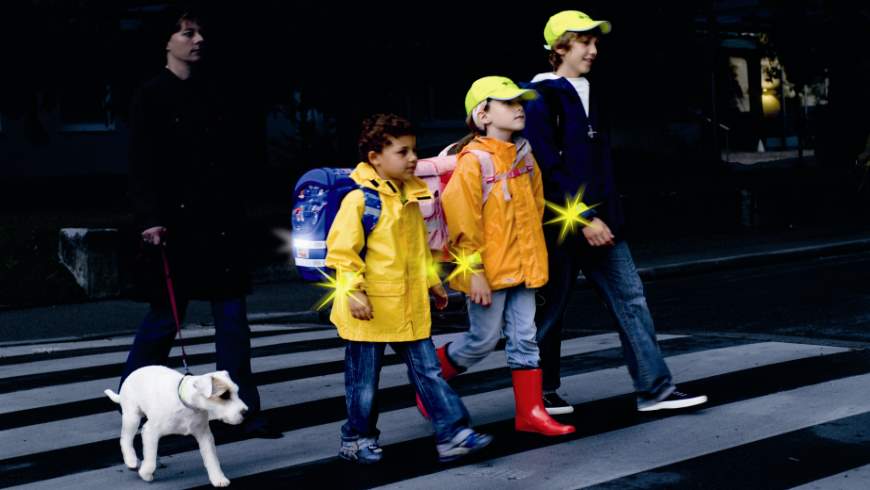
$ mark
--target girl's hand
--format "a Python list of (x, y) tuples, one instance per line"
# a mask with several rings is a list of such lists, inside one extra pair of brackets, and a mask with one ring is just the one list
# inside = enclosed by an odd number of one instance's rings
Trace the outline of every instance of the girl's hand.
[(373, 319), (373, 311), (367, 295), (361, 291), (350, 292), (348, 304), (352, 315), (355, 319), (368, 321)]
[(436, 309), (441, 310), (445, 309), (448, 304), (449, 300), (447, 292), (441, 284), (437, 285), (432, 287), (431, 286), (430, 291), (433, 295), (435, 299), (435, 305)]
[(472, 274), (471, 281), (470, 298), (472, 302), (482, 306), (487, 307), (491, 305), (492, 295), (491, 289), (483, 272)]

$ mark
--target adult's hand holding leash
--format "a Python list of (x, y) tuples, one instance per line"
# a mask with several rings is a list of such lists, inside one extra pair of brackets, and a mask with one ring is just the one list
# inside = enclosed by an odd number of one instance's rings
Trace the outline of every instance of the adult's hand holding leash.
[(157, 226), (146, 229), (142, 233), (142, 237), (144, 242), (149, 244), (156, 245), (161, 245), (165, 240), (165, 236), (167, 233), (167, 229), (162, 226)]

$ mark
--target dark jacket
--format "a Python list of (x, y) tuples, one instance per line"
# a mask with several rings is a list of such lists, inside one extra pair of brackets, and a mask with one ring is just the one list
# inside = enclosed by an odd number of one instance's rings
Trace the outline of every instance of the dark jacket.
[[(216, 89), (203, 80), (193, 77), (183, 81), (166, 69), (140, 89), (134, 98), (131, 110), (130, 175), (130, 191), (138, 232), (154, 226), (167, 227), (166, 247), (177, 294), (181, 298), (205, 299), (224, 299), (242, 296), (250, 291), (250, 281), (246, 265), (245, 241), (244, 178), (245, 162), (237, 145), (230, 111)], [(138, 258), (135, 276), (138, 296), (148, 301), (165, 300), (166, 294), (159, 248), (141, 244), (142, 250)]]
[(524, 134), (531, 144), (533, 153), (542, 171), (546, 199), (560, 205), (564, 204), (566, 195), (573, 197), (584, 183), (586, 187), (583, 201), (588, 205), (600, 203), (595, 210), (598, 217), (604, 221), (615, 235), (619, 236), (619, 231), (624, 222), (622, 207), (616, 187), (609, 137), (600, 116), (594, 94), (590, 94), (590, 106), (588, 118), (578, 95), (569, 81), (563, 78), (530, 83), (528, 87), (536, 90), (540, 96), (536, 99), (526, 103), (526, 125)]

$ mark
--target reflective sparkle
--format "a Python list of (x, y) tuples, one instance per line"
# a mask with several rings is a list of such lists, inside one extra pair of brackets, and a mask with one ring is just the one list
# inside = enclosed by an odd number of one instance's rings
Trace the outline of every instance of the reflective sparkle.
[(452, 252), (449, 252), (453, 258), (454, 269), (445, 280), (449, 281), (455, 277), (461, 275), (462, 275), (464, 279), (467, 274), (473, 274), (481, 271), (480, 265), (483, 263), (479, 251), (469, 255), (464, 251), (460, 251), (459, 255)]
[(317, 286), (330, 290), (321, 300), (316, 307), (318, 311), (323, 309), (331, 303), (338, 297), (345, 296), (355, 301), (360, 302), (351, 293), (358, 291), (354, 285), (360, 276), (360, 272), (347, 272), (337, 271), (336, 276), (333, 277), (321, 270), (319, 271), (326, 280), (318, 283)]
[(560, 229), (559, 242), (561, 243), (569, 233), (573, 233), (580, 229), (584, 226), (588, 226), (592, 223), (581, 215), (593, 208), (597, 207), (599, 203), (589, 206), (582, 201), (585, 190), (585, 185), (580, 188), (575, 196), (571, 197), (566, 197), (565, 206), (560, 206), (552, 202), (546, 201), (546, 206), (557, 216), (544, 224), (557, 224), (561, 223), (562, 228)]

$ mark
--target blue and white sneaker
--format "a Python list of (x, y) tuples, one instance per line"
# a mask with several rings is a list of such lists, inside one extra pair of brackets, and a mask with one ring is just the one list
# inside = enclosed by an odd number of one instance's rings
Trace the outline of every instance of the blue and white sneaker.
[(377, 439), (371, 438), (361, 438), (351, 441), (342, 441), (339, 453), (339, 457), (346, 460), (362, 464), (371, 464), (379, 462), (382, 458), (383, 454), (383, 450), (379, 447)]
[(460, 430), (448, 443), (437, 444), (437, 449), (440, 462), (446, 463), (474, 453), (486, 447), (493, 441), (493, 436), (476, 432), (469, 428)]

